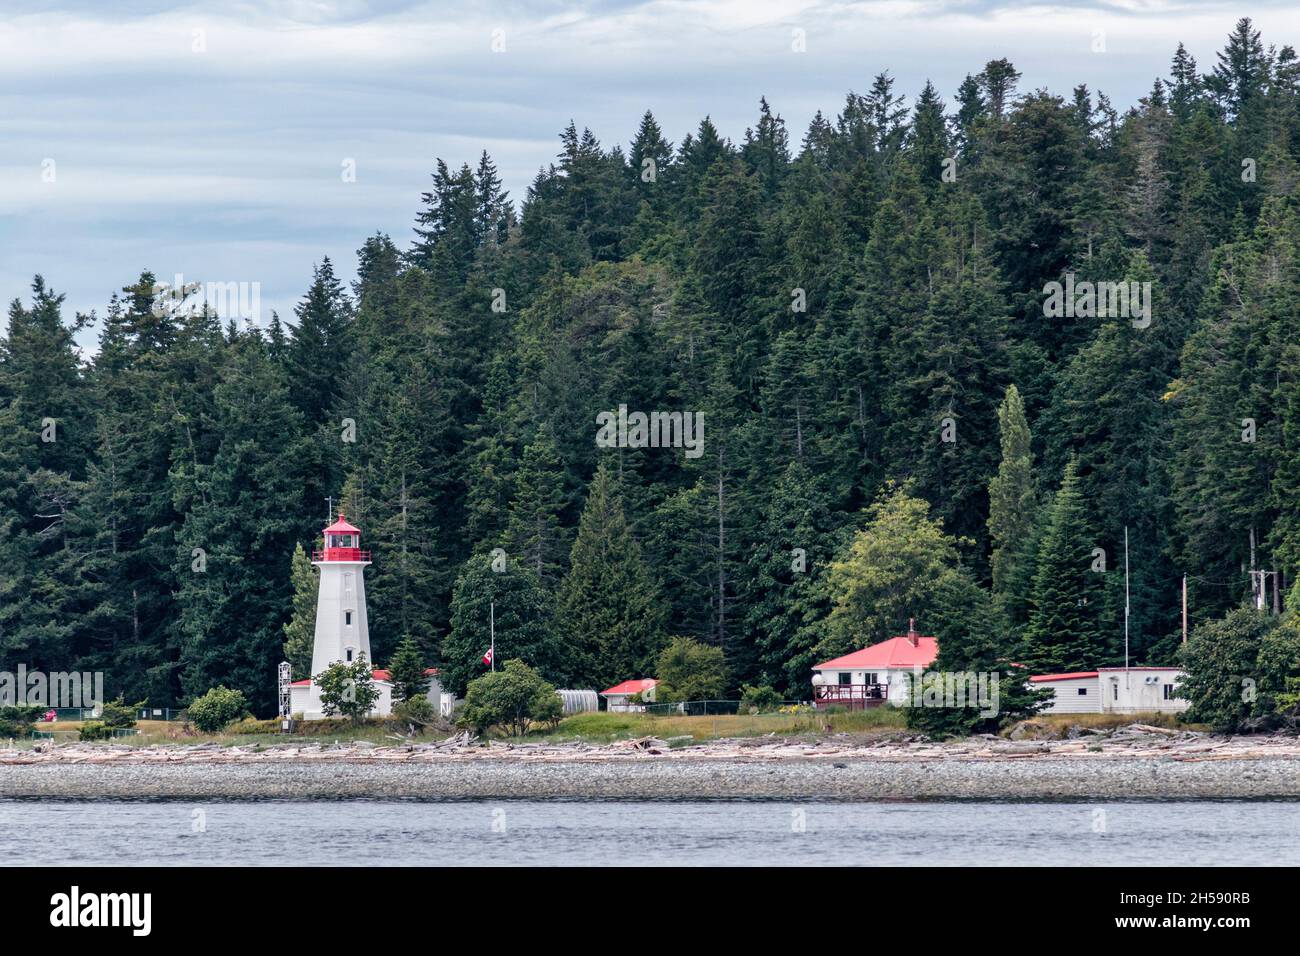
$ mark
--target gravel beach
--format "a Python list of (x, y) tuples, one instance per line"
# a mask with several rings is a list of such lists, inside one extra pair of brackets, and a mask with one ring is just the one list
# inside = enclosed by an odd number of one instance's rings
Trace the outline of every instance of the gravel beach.
[(435, 800), (475, 799), (728, 800), (947, 800), (1300, 799), (1300, 742), (1294, 737), (1235, 738), (1151, 729), (1074, 740), (1014, 741), (990, 737), (948, 743), (827, 739), (810, 742), (761, 738), (672, 747), (656, 739), (609, 744), (479, 744), (460, 741), (387, 747), (360, 744), (262, 747), (81, 745), (0, 751), (0, 798), (71, 799), (303, 799), (397, 798)]
[(1062, 758), (1015, 762), (987, 761), (808, 760), (773, 763), (735, 760), (649, 760), (634, 763), (581, 761), (537, 763), (521, 761), (410, 763), (323, 761), (307, 763), (0, 766), (0, 798), (274, 799), (278, 798), (551, 799), (779, 800), (1040, 799), (1300, 799), (1300, 760), (1272, 759), (1190, 763), (1147, 758), (1098, 761)]

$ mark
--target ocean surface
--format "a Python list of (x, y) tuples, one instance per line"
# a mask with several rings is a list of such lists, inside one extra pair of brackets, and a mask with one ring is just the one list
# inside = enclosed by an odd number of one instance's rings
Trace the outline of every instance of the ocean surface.
[(58, 801), (0, 800), (0, 837), (7, 865), (611, 865), (950, 865), (1180, 865), (1300, 865), (1300, 802), (904, 803), (413, 801)]

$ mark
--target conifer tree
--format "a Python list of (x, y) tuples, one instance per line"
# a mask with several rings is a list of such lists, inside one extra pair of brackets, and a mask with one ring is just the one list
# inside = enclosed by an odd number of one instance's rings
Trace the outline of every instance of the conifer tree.
[(424, 655), (414, 639), (407, 637), (402, 640), (388, 665), (389, 678), (392, 683), (394, 702), (405, 701), (424, 695), (427, 691), (429, 684)]
[(569, 570), (556, 595), (559, 624), (580, 658), (580, 682), (605, 687), (648, 671), (663, 642), (664, 607), (657, 586), (643, 560), (639, 544), (632, 536), (608, 466), (601, 464), (593, 478), (572, 551)]
[(1030, 434), (1020, 393), (1013, 383), (1008, 388), (998, 412), (1001, 454), (998, 472), (989, 485), (989, 534), (992, 551), (991, 559), (992, 587), (1011, 621), (1022, 624), (1026, 618), (1029, 580), (1032, 569), (1028, 558), (1031, 552), (1035, 518), (1035, 495)]
[(284, 658), (291, 664), (294, 681), (312, 677), (310, 670), (314, 646), (315, 621), (318, 593), (317, 575), (306, 551), (299, 542), (294, 549), (291, 561), (290, 582), (292, 589), (291, 616), (283, 627), (284, 637), (283, 650)]
[(1058, 673), (1094, 669), (1109, 656), (1099, 617), (1103, 609), (1103, 575), (1093, 550), (1099, 546), (1082, 496), (1077, 466), (1073, 460), (1066, 464), (1061, 483), (1049, 509), (1037, 563), (1023, 662), (1036, 673)]
[(566, 475), (550, 428), (543, 424), (525, 449), (520, 469), (515, 477), (515, 496), (511, 502), (506, 537), (509, 553), (527, 565), (540, 582), (549, 587), (557, 582), (564, 567), (570, 545), (569, 535), (561, 520), (570, 500)]

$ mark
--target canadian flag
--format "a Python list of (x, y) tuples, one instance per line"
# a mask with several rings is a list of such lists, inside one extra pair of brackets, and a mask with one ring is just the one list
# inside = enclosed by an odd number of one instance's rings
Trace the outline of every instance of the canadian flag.
[(493, 648), (489, 648), (482, 658), (483, 665), (491, 666), (493, 659)]

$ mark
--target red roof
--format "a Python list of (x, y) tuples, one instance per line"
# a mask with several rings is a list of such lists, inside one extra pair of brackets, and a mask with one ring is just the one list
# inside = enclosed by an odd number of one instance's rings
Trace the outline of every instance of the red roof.
[(603, 696), (620, 695), (631, 695), (641, 693), (654, 687), (659, 683), (657, 679), (635, 679), (624, 681), (600, 693)]
[(344, 520), (344, 514), (340, 511), (338, 520), (326, 528), (323, 533), (330, 534), (360, 534), (359, 529)]
[[(388, 670), (384, 669), (372, 669), (372, 679), (378, 681), (390, 681), (390, 675)], [(292, 682), (292, 686), (308, 686), (312, 682), (309, 678)], [(424, 674), (430, 676), (438, 675), (439, 671), (437, 668), (425, 668)]]
[(1029, 678), (1030, 682), (1046, 682), (1076, 679), (1094, 678), (1099, 676), (1098, 671), (1088, 671), (1084, 672), (1077, 672), (1049, 675), (1042, 675), (1032, 676)]
[(814, 665), (814, 670), (832, 669), (845, 670), (855, 669), (882, 670), (893, 668), (927, 667), (934, 662), (938, 652), (937, 638), (917, 635), (915, 646), (907, 636), (896, 636), (887, 640), (822, 663)]

